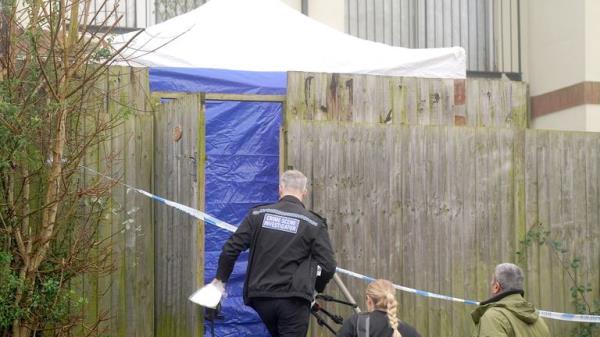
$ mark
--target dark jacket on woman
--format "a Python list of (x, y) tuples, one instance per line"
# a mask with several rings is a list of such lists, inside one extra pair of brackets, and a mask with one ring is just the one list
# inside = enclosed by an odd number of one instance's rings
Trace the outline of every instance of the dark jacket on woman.
[[(338, 337), (392, 337), (393, 331), (389, 324), (389, 321), (386, 312), (377, 310), (367, 313), (355, 314), (344, 320), (342, 327), (338, 332), (336, 336)], [(400, 321), (398, 325), (398, 331), (401, 333), (402, 337), (422, 337), (412, 326)], [(369, 319), (369, 334), (366, 336), (366, 326), (367, 316)]]

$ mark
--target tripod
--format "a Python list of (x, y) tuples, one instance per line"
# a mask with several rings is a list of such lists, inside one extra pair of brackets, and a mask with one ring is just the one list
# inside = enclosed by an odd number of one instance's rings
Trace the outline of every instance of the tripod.
[(211, 322), (211, 329), (210, 327), (211, 335), (213, 337), (215, 337), (215, 330), (214, 332), (215, 324), (215, 320), (220, 320), (224, 319), (220, 312), (221, 308), (221, 303), (219, 303), (215, 309), (209, 308), (204, 307), (205, 320)]
[[(311, 314), (316, 318), (317, 322), (320, 326), (324, 327), (330, 331), (335, 337), (336, 331), (325, 319), (324, 315), (333, 321), (335, 324), (340, 325), (343, 323), (343, 317), (332, 313), (325, 309), (320, 304), (315, 301), (311, 308)], [(357, 304), (345, 301), (340, 300), (328, 295), (322, 294), (318, 294), (315, 298), (328, 302), (333, 302), (349, 306), (353, 308), (357, 308), (359, 306)]]
[[(343, 323), (343, 317), (330, 312), (315, 301), (310, 310), (311, 313), (316, 319), (319, 325), (326, 328), (335, 336), (337, 331), (327, 322), (326, 318), (331, 319), (335, 324), (340, 325)], [(221, 303), (219, 303), (215, 309), (203, 307), (205, 320), (211, 323), (210, 328), (211, 336), (215, 337), (215, 320), (221, 320), (223, 317), (220, 312), (221, 308)], [(329, 302), (333, 302), (356, 308), (359, 306), (350, 302), (337, 299), (331, 296), (323, 294), (319, 294), (314, 298)]]

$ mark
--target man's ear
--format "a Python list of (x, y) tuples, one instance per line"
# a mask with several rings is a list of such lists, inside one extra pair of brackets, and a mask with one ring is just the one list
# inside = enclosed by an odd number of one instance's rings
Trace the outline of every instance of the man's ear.
[(492, 293), (495, 294), (499, 294), (502, 290), (502, 288), (498, 281), (494, 281), (492, 285)]

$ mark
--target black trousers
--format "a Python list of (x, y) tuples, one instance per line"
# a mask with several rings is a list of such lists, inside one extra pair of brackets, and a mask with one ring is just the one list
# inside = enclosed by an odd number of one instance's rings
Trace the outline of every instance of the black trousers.
[(298, 298), (252, 298), (249, 305), (257, 312), (269, 331), (273, 337), (305, 337), (308, 329), (310, 310), (310, 303), (306, 300)]

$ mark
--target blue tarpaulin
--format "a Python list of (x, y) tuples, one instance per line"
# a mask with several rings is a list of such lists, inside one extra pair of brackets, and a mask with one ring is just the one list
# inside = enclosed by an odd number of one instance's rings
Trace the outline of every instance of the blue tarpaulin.
[[(279, 134), (281, 123), (282, 107), (280, 103), (262, 102), (207, 101), (205, 113), (206, 127), (205, 206), (206, 213), (233, 224), (239, 224), (252, 206), (277, 201), (279, 165)], [(287, 73), (238, 71), (186, 68), (150, 68), (150, 91), (224, 93), (247, 94), (286, 94)], [(215, 336), (270, 336), (254, 310), (243, 305), (242, 292), (248, 256), (247, 252), (240, 256), (227, 286), (228, 297), (223, 302), (222, 313), (225, 319), (216, 323)], [(224, 243), (231, 234), (212, 226), (207, 226), (205, 230), (205, 282), (210, 282), (215, 276), (219, 254)]]
[(268, 72), (240, 71), (216, 69), (182, 68), (161, 68), (150, 68), (150, 91), (181, 92), (193, 93), (195, 92), (216, 93), (282, 95), (286, 94), (287, 84), (287, 73), (283, 72)]

